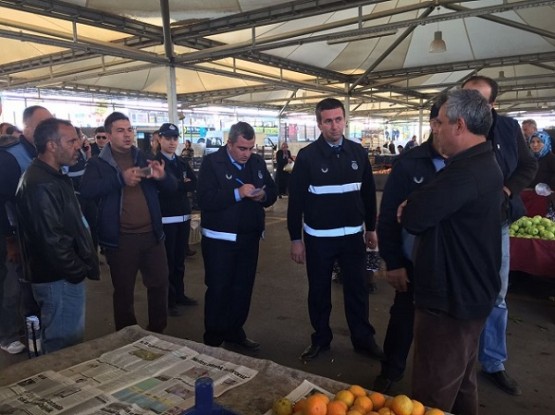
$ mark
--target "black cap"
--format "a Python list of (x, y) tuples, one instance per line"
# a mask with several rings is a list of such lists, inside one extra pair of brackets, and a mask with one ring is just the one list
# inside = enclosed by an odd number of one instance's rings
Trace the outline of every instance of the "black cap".
[(437, 104), (433, 104), (433, 105), (430, 110), (430, 120), (431, 120), (438, 117), (439, 113), (439, 106), (438, 108)]
[(163, 123), (159, 130), (159, 135), (162, 136), (179, 136), (179, 131), (177, 126), (171, 123)]

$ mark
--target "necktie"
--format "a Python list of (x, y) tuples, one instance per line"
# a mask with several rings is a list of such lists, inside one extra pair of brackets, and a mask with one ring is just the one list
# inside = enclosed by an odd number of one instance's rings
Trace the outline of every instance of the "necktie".
[(339, 155), (339, 154), (341, 150), (341, 145), (334, 145), (336, 146), (332, 146), (332, 150), (333, 154)]

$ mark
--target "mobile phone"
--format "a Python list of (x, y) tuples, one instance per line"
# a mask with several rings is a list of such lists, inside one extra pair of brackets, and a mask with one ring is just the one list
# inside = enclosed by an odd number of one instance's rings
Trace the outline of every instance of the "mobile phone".
[(139, 175), (143, 177), (148, 177), (152, 175), (152, 168), (149, 166), (150, 167), (146, 167), (139, 169)]

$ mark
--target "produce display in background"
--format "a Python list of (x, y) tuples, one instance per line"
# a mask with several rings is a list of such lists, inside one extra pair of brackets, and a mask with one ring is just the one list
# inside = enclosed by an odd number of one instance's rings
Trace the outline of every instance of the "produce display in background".
[(514, 222), (510, 225), (509, 232), (510, 236), (529, 239), (532, 238), (547, 240), (555, 240), (555, 222), (550, 219), (537, 215), (533, 217), (523, 217)]
[(272, 415), (444, 415), (444, 411), (434, 408), (426, 408), (423, 404), (404, 395), (398, 395), (394, 397), (387, 397), (377, 392), (369, 392), (357, 385), (353, 385), (346, 389), (338, 391), (332, 399), (325, 394), (317, 392), (293, 402), (286, 397), (279, 398), (274, 403), (272, 410)]

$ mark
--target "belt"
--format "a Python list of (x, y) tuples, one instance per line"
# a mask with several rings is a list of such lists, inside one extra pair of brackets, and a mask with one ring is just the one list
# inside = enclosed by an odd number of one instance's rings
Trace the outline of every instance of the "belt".
[(351, 235), (364, 231), (363, 225), (346, 227), (335, 228), (329, 229), (314, 229), (304, 223), (304, 231), (308, 234), (315, 237), (337, 237)]
[(180, 223), (185, 222), (191, 219), (191, 215), (190, 214), (188, 215), (173, 216), (167, 217), (163, 217), (162, 220), (162, 224), (167, 224)]

